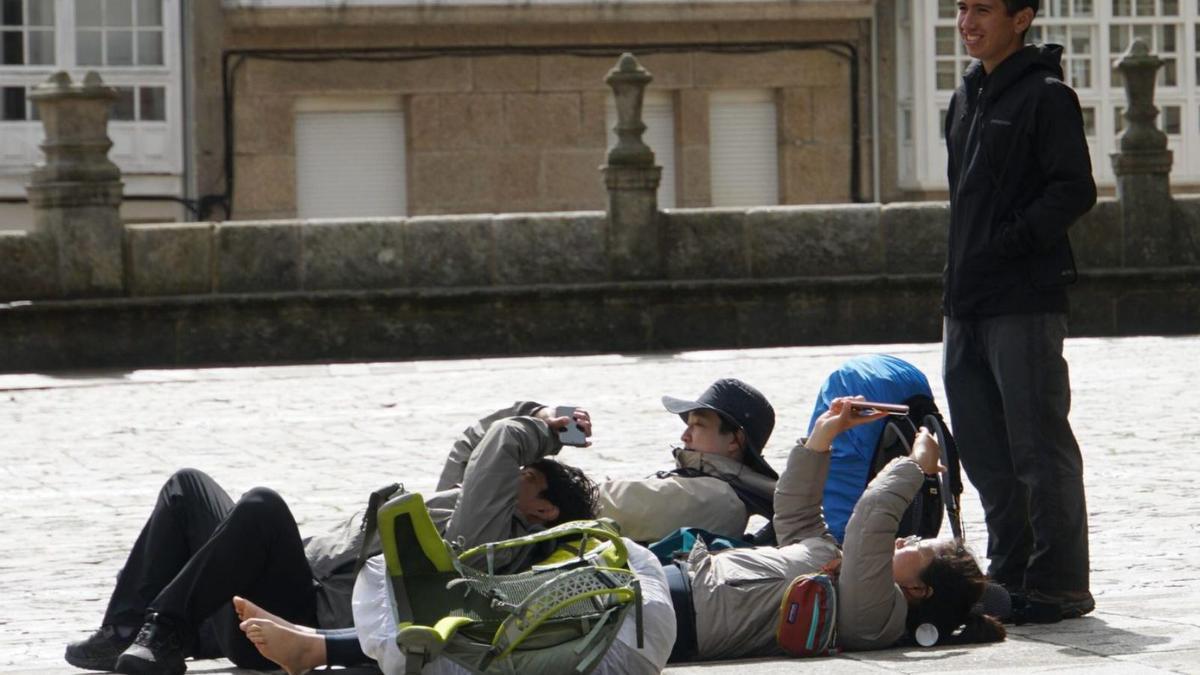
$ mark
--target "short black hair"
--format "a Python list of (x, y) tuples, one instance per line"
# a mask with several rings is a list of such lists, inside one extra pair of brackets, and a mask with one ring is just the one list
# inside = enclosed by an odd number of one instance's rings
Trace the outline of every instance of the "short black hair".
[(594, 519), (597, 513), (599, 492), (598, 487), (581, 469), (547, 458), (543, 458), (525, 467), (537, 470), (545, 477), (547, 486), (540, 496), (556, 506), (559, 512), (559, 517), (548, 525), (556, 525), (563, 522)]
[(1008, 15), (1012, 15), (1027, 7), (1033, 10), (1035, 16), (1040, 8), (1040, 0), (1003, 0)]

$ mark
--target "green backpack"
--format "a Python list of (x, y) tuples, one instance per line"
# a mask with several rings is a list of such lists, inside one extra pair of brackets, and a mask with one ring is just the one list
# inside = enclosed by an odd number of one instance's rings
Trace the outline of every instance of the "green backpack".
[[(391, 499), (377, 510), (377, 523), (391, 588), (400, 616), (396, 641), (406, 660), (407, 673), (415, 674), (436, 657), (447, 658), (478, 674), (587, 674), (602, 660), (630, 609), (636, 611), (638, 646), (642, 641), (640, 585), (627, 560), (627, 551), (614, 523), (603, 520), (569, 522), (535, 534), (458, 551), (438, 534), (419, 493), (405, 493)], [(528, 570), (514, 574), (493, 574), (492, 560), (497, 551), (522, 547), (553, 551)], [(478, 560), (483, 571), (467, 563)]]

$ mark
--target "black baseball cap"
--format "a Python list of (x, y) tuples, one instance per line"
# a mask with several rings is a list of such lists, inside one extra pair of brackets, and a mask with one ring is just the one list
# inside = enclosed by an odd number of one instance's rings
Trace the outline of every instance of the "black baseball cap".
[(775, 414), (773, 408), (762, 393), (747, 383), (734, 378), (724, 378), (716, 381), (695, 400), (691, 401), (667, 396), (662, 396), (662, 403), (669, 412), (677, 414), (686, 422), (689, 413), (698, 410), (712, 410), (745, 434), (746, 440), (743, 459), (744, 464), (759, 473), (777, 479), (779, 474), (762, 458), (762, 452), (774, 428)]

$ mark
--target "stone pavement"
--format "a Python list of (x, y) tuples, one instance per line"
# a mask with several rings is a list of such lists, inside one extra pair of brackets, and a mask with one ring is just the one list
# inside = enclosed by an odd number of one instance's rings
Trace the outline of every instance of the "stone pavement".
[[(791, 442), (805, 431), (814, 395), (826, 374), (851, 355), (884, 350), (908, 359), (930, 374), (940, 399), (940, 346), (924, 344), (773, 349), (645, 355), (614, 355), (85, 374), (0, 376), (0, 510), (6, 515), (0, 534), (0, 671), (45, 675), (78, 672), (60, 660), (64, 644), (96, 628), (115, 575), (165, 476), (186, 465), (205, 469), (236, 494), (260, 483), (277, 488), (293, 506), (303, 532), (316, 532), (362, 506), (368, 491), (396, 476), (414, 491), (431, 489), (455, 432), (480, 414), (522, 398), (589, 406), (597, 426), (593, 449), (565, 449), (562, 457), (601, 477), (641, 476), (665, 465), (682, 426), (657, 403), (661, 393), (692, 397), (718, 376), (737, 375), (763, 389), (781, 414), (767, 457), (780, 467)], [(1200, 434), (1200, 337), (1069, 340), (1067, 347), (1074, 388), (1073, 424), (1085, 453), (1096, 613), (1054, 626), (1016, 628), (1006, 643), (983, 647), (893, 650), (809, 661), (802, 668), (826, 672), (1080, 670), (1092, 672), (1200, 672), (1200, 499), (1194, 496), (1200, 475), (1195, 446)], [(671, 667), (673, 674), (775, 673), (802, 666), (792, 660)], [(969, 487), (964, 499), (968, 538), (980, 552), (985, 542), (977, 500)], [(224, 660), (192, 663), (189, 673), (235, 673)]]

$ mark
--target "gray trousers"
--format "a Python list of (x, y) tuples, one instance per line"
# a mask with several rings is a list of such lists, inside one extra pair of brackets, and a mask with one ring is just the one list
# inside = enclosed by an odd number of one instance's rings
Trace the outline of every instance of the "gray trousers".
[(1005, 585), (1046, 592), (1089, 590), (1088, 530), (1080, 451), (1068, 421), (1070, 390), (1068, 367), (1061, 353), (1068, 326), (1065, 314), (1019, 314), (969, 320), (945, 319), (943, 375), (954, 432), (966, 474), (981, 496), (988, 530), (989, 576)]

